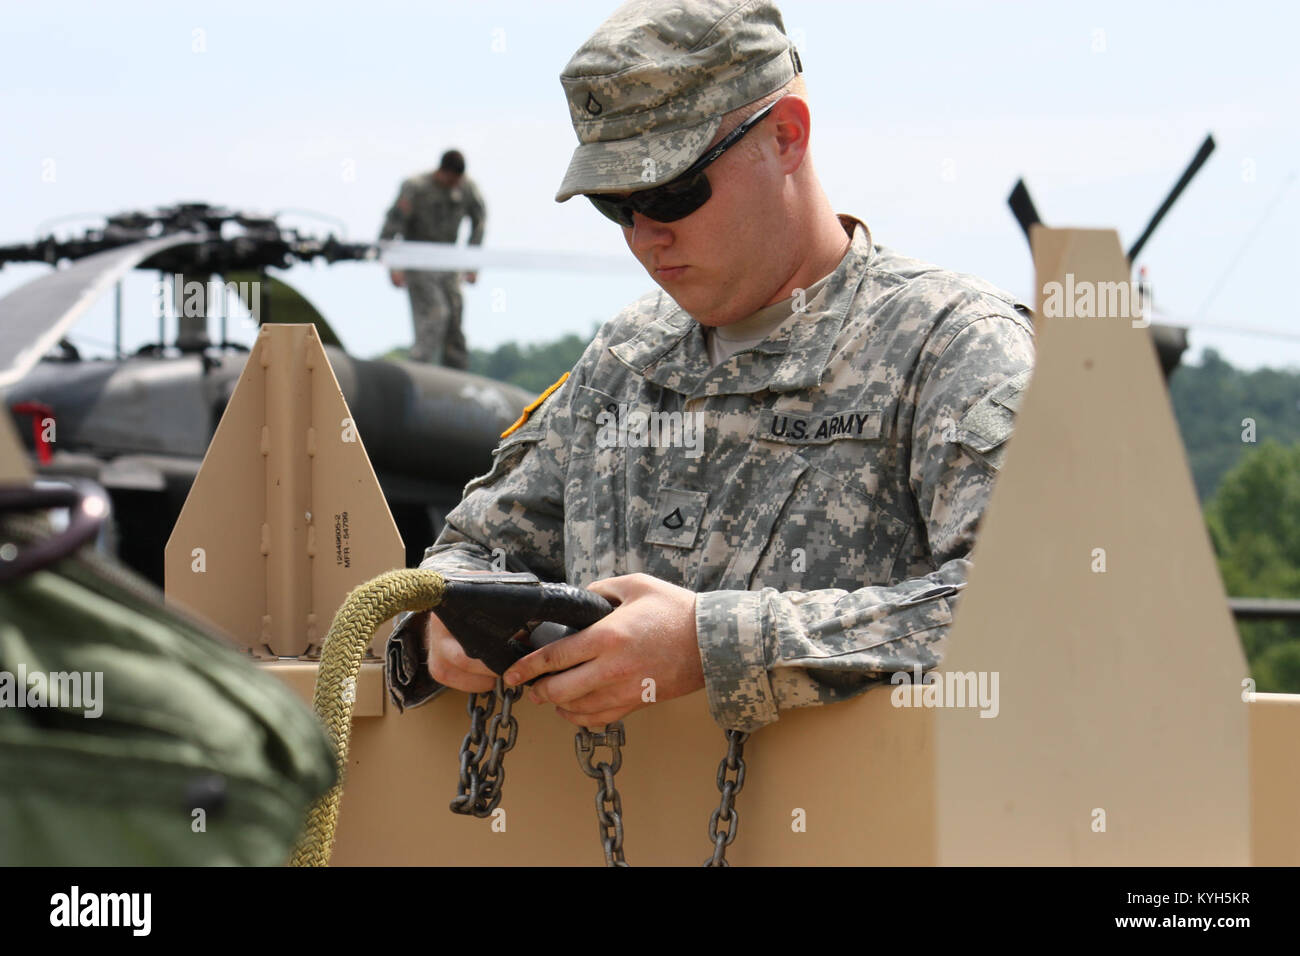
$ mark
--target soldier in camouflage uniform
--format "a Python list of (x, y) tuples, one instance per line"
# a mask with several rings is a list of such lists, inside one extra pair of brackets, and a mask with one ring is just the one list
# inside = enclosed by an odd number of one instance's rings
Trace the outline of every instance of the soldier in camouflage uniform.
[[(472, 228), (469, 245), (480, 245), (483, 239), (486, 216), (485, 204), (476, 184), (464, 174), (465, 158), (457, 151), (451, 150), (443, 154), (439, 169), (406, 180), (386, 217), (380, 238), (386, 240), (398, 237), (413, 241), (455, 243), (462, 219), (469, 216)], [(405, 286), (409, 291), (415, 335), (410, 357), (415, 360), (461, 369), (468, 369), (468, 354), (461, 324), (462, 302), (458, 272), (391, 271), (391, 280), (396, 287)], [(465, 279), (472, 284), (477, 280), (476, 272), (468, 272)]]
[[(658, 701), (703, 689), (718, 725), (749, 732), (777, 719), (783, 709), (849, 699), (898, 671), (935, 668), (970, 567), (970, 553), (1033, 363), (1032, 326), (1022, 305), (979, 279), (930, 266), (877, 245), (860, 219), (834, 213), (812, 171), (801, 66), (775, 7), (764, 0), (702, 0), (689, 6), (657, 1), (626, 3), (577, 52), (561, 77), (580, 142), (557, 199), (583, 194), (622, 224), (626, 243), (659, 286), (606, 323), (562, 385), (497, 447), (491, 472), (471, 483), (422, 565), (436, 569), (488, 570), (498, 548), (514, 569), (590, 588), (619, 606), (603, 621), (521, 659), (506, 676), (511, 685), (544, 674), (529, 692), (575, 724), (598, 727), (642, 706), (642, 679), (654, 678)], [(427, 614), (402, 620), (390, 646), (408, 655), (422, 639), (434, 681), (464, 690), (489, 690), (494, 679)], [(399, 674), (389, 676), (397, 701), (410, 706), (428, 694), (405, 695)], [(705, 186), (689, 166), (706, 161)]]

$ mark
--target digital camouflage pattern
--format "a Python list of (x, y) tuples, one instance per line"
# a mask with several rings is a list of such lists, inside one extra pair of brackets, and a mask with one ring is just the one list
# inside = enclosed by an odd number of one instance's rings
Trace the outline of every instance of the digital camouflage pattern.
[(411, 304), (414, 329), (414, 340), (409, 355), (411, 360), (444, 365), (451, 368), (467, 370), (469, 366), (469, 356), (462, 326), (463, 301), (458, 273), (405, 271), (405, 280)]
[(470, 245), (480, 245), (483, 240), (486, 218), (486, 208), (478, 187), (468, 176), (462, 176), (458, 184), (449, 188), (437, 183), (430, 171), (410, 178), (403, 182), (397, 198), (387, 214), (380, 236), (381, 240), (393, 239), (399, 235), (406, 240), (451, 243), (456, 241), (462, 220), (468, 216), (471, 221)]
[[(468, 176), (462, 176), (457, 185), (449, 188), (438, 183), (431, 172), (409, 178), (403, 184), (397, 198), (387, 214), (380, 238), (386, 240), (400, 236), (406, 240), (455, 243), (463, 219), (468, 216), (471, 222), (470, 245), (481, 245), (485, 228), (486, 208), (478, 187)], [(410, 359), (462, 369), (468, 369), (469, 356), (462, 328), (462, 302), (459, 273), (408, 270), (404, 273), (411, 304), (415, 336)]]
[[(710, 711), (721, 727), (751, 731), (777, 719), (781, 710), (850, 698), (895, 672), (938, 666), (959, 593), (967, 581), (971, 550), (1033, 363), (1033, 331), (1023, 306), (978, 278), (949, 272), (873, 245), (865, 224), (841, 215), (852, 246), (819, 294), (764, 342), (711, 367), (702, 328), (661, 290), (646, 295), (603, 326), (562, 387), (497, 448), (490, 473), (472, 482), (421, 567), (471, 570), (492, 568), (492, 548), (503, 549), (508, 567), (584, 587), (601, 578), (642, 571), (698, 592), (696, 619)], [(700, 414), (703, 454), (681, 447), (639, 447), (646, 429), (630, 426), (623, 442), (611, 441), (610, 413), (632, 424), (636, 411)], [(401, 622), (413, 634), (423, 634), (423, 616)]]
[(634, 0), (622, 6), (600, 26), (573, 56), (560, 76), (579, 143), (555, 199), (562, 202), (579, 193), (636, 191), (669, 182), (701, 156), (716, 134), (723, 114), (753, 102), (783, 87), (801, 71), (798, 55), (786, 34), (779, 9), (767, 0), (695, 0), (688, 4), (658, 0)]

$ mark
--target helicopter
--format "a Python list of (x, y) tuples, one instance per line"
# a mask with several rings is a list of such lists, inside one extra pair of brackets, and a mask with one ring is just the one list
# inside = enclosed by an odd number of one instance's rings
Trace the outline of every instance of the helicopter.
[[(376, 260), (379, 251), (372, 245), (304, 235), (272, 218), (196, 202), (108, 216), (103, 226), (64, 240), (48, 235), (33, 242), (0, 247), (0, 263), (43, 261), (57, 268), (0, 298), (0, 389), (41, 479), (91, 479), (106, 488), (114, 516), (103, 544), (132, 569), (162, 586), (164, 547), (246, 361), (249, 347), (228, 338), (222, 295), (236, 295), (256, 323), (309, 323), (315, 327), (367, 450), (412, 566), (441, 529), (443, 516), (459, 501), (464, 484), (486, 469), (500, 433), (533, 397), (515, 386), (457, 370), (402, 360), (365, 360), (348, 354), (320, 311), (286, 281), (266, 271), (321, 259), (327, 262)], [(157, 339), (125, 355), (121, 347), (121, 310), (118, 296), (114, 358), (86, 358), (63, 335), (83, 313), (132, 269), (154, 269), (167, 278), (157, 288), (170, 286), (177, 322), (175, 340), (166, 342), (161, 309)], [(217, 312), (221, 320), (215, 338), (208, 324)]]
[[(1147, 324), (1166, 383), (1178, 367), (1188, 346), (1187, 326), (1180, 323), (1150, 321), (1150, 316), (1156, 315), (1150, 284), (1146, 280), (1146, 269), (1142, 266), (1136, 294), (1141, 301), (1140, 309), (1147, 317)], [(1143, 231), (1124, 254), (1127, 262), (1133, 264), (1158, 226), (1216, 148), (1216, 144), (1212, 134), (1207, 134), (1194, 156), (1149, 221)], [(1007, 199), (1008, 206), (1025, 236), (1032, 246), (1032, 228), (1043, 223), (1023, 177), (1019, 178)]]

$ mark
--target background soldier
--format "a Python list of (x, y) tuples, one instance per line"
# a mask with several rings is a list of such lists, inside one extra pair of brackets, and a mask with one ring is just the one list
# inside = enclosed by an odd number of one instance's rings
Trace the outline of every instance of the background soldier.
[[(412, 177), (404, 182), (395, 202), (388, 212), (380, 238), (386, 240), (400, 236), (406, 240), (455, 243), (462, 219), (468, 215), (471, 221), (470, 245), (480, 245), (483, 239), (486, 216), (485, 204), (475, 183), (465, 175), (465, 159), (459, 151), (451, 150), (443, 154), (438, 170)], [(458, 272), (409, 271), (391, 271), (390, 278), (395, 286), (407, 288), (410, 297), (415, 336), (410, 359), (462, 369), (468, 369), (468, 354), (462, 327), (462, 301)], [(476, 282), (477, 272), (466, 272), (465, 277), (471, 283)]]
[[(489, 570), (498, 548), (511, 568), (589, 588), (617, 605), (606, 619), (524, 657), (504, 676), (511, 685), (542, 675), (529, 693), (575, 724), (597, 728), (641, 707), (647, 677), (659, 702), (704, 689), (713, 717), (722, 728), (752, 732), (791, 708), (851, 698), (896, 672), (935, 668), (970, 567), (971, 550), (1033, 362), (1032, 325), (1016, 300), (980, 280), (928, 265), (875, 244), (864, 222), (835, 213), (811, 166), (809, 109), (798, 59), (775, 6), (766, 0), (638, 0), (618, 9), (576, 53), (560, 76), (579, 143), (556, 199), (584, 195), (620, 227), (627, 246), (659, 286), (604, 325), (568, 377), (498, 447), (491, 472), (471, 483), (422, 565), (437, 570)], [(389, 652), (394, 697), (409, 706), (444, 686), (485, 692), (495, 685), (490, 670), (467, 656), (437, 619), (427, 614), (402, 619)], [(658, 413), (700, 416), (704, 451), (609, 440), (609, 420)]]

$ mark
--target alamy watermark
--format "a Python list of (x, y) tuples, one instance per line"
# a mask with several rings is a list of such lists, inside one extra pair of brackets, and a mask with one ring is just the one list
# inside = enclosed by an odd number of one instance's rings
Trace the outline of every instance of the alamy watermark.
[(250, 325), (261, 324), (260, 281), (222, 282), (214, 277), (205, 282), (195, 279), (186, 280), (183, 273), (175, 273), (170, 278), (170, 282), (160, 280), (154, 283), (153, 318), (174, 317), (207, 318), (235, 317), (227, 310), (228, 297), (233, 295), (245, 306), (249, 314), (245, 317)]
[(898, 671), (891, 674), (890, 683), (895, 686), (891, 694), (891, 705), (897, 708), (915, 707), (922, 708), (979, 708), (981, 718), (994, 718), (1000, 713), (999, 688), (999, 672), (979, 671), (931, 671), (922, 675), (919, 665), (914, 665), (912, 672)]
[(599, 430), (596, 437), (597, 445), (601, 448), (619, 447), (624, 448), (683, 448), (687, 458), (699, 458), (703, 453), (704, 412), (672, 412), (631, 410), (627, 403), (619, 403), (614, 410), (607, 409), (600, 412), (596, 419)]
[(56, 893), (50, 897), (51, 910), (49, 920), (52, 927), (117, 927), (130, 928), (134, 936), (148, 936), (151, 931), (152, 894), (148, 892), (96, 893), (82, 891), (78, 885), (72, 885), (68, 893)]
[(85, 719), (98, 719), (103, 713), (103, 672), (57, 672), (27, 671), (26, 665), (19, 663), (16, 675), (9, 671), (0, 670), (0, 708), (44, 708), (81, 709)]
[(1073, 273), (1067, 273), (1064, 283), (1053, 281), (1045, 283), (1043, 290), (1043, 313), (1046, 318), (1113, 318), (1130, 319), (1133, 328), (1144, 328), (1150, 325), (1150, 319), (1144, 315), (1144, 304), (1151, 291), (1140, 283), (1132, 281), (1118, 282), (1095, 282), (1088, 280), (1076, 281)]

